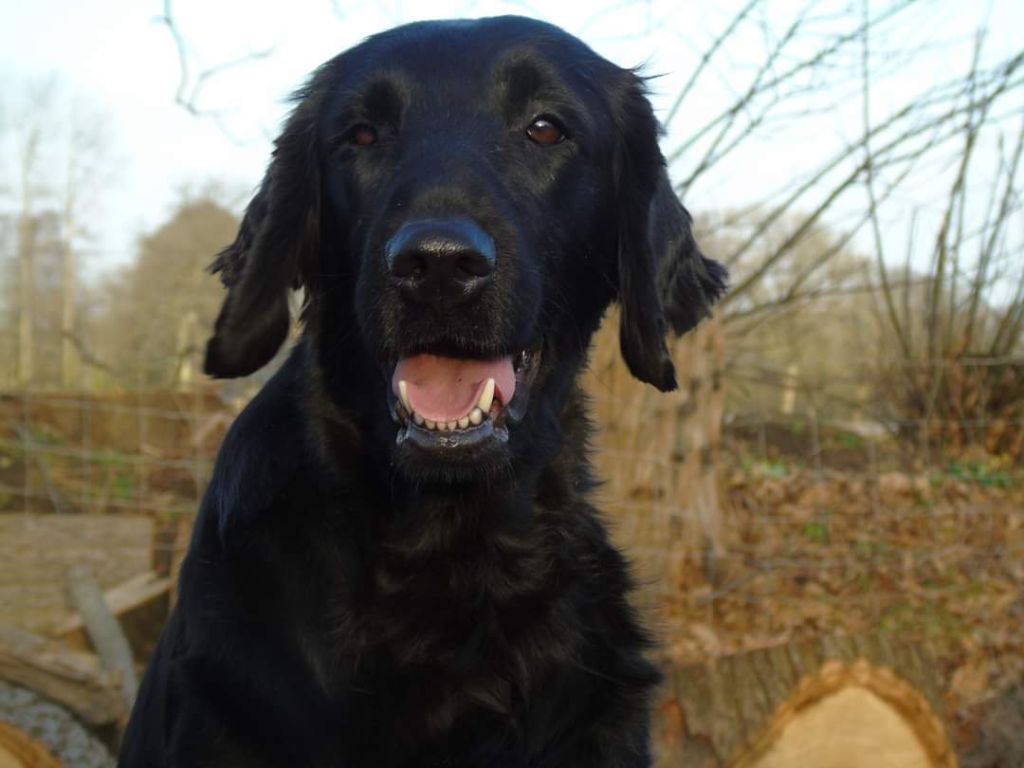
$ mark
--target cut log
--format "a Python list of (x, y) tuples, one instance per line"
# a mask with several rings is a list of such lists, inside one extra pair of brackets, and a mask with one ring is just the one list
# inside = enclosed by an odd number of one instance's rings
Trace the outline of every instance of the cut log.
[(956, 768), (956, 760), (941, 723), (925, 699), (915, 688), (886, 668), (873, 666), (864, 659), (850, 665), (837, 661), (826, 662), (817, 676), (803, 678), (793, 698), (780, 708), (750, 749), (733, 763), (734, 768), (794, 768), (811, 765), (822, 768)]
[(0, 768), (61, 768), (62, 763), (46, 747), (30, 738), (23, 732), (4, 722), (0, 722)]
[(0, 679), (33, 691), (69, 710), (89, 725), (101, 726), (119, 722), (127, 711), (119, 689), (119, 680), (117, 676), (103, 670), (93, 655), (53, 648), (45, 639), (18, 628), (0, 625)]
[(1001, 768), (1005, 766), (1024, 767), (1024, 683), (1024, 677), (1014, 684), (1000, 691), (994, 697), (957, 709), (958, 740), (961, 751), (961, 768)]
[(696, 768), (955, 768), (957, 762), (941, 718), (935, 713), (941, 713), (941, 682), (932, 648), (894, 644), (883, 635), (823, 639), (763, 649), (720, 659), (714, 666), (684, 667), (671, 674), (672, 692), (662, 711), (662, 766), (685, 766)]

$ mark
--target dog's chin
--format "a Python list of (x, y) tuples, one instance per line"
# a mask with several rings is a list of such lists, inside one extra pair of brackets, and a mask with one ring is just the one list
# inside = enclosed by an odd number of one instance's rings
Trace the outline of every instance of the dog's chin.
[[(511, 475), (512, 455), (510, 443), (529, 409), (530, 395), (540, 363), (541, 352), (539, 346), (497, 359), (442, 357), (423, 354), (402, 358), (394, 367), (386, 393), (389, 412), (396, 427), (393, 463), (399, 472), (417, 483), (450, 484), (498, 480)], [(450, 386), (458, 391), (445, 391)]]

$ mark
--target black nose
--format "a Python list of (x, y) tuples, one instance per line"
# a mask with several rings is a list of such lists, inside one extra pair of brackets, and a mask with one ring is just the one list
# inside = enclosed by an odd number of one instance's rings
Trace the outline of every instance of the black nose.
[(496, 259), (494, 240), (474, 222), (466, 218), (418, 220), (404, 224), (386, 244), (385, 255), (390, 274), (404, 296), (410, 301), (460, 303), (475, 298), (491, 278)]

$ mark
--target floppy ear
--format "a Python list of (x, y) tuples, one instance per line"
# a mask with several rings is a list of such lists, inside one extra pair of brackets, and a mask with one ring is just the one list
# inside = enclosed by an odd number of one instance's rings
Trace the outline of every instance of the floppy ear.
[(275, 145), (273, 156), (259, 189), (247, 208), (235, 241), (219, 253), (210, 269), (219, 274), (228, 291), (217, 318), (213, 335), (207, 345), (204, 369), (211, 377), (226, 378), (248, 375), (269, 362), (286, 339), (290, 324), (288, 291), (303, 284), (302, 274), (309, 274), (309, 266), (317, 262), (320, 236), (320, 179), (317, 159), (316, 120), (320, 100), (312, 80), (310, 87), (299, 94), (302, 100), (292, 113)]
[(665, 392), (676, 388), (675, 370), (664, 339), (669, 327), (680, 336), (711, 314), (711, 307), (726, 289), (726, 268), (702, 255), (693, 237), (691, 217), (674, 193), (658, 143), (660, 130), (640, 78), (629, 71), (629, 84), (618, 105), (615, 170), (619, 217), (618, 272), (618, 298), (620, 305), (620, 345), (625, 362), (635, 377)]

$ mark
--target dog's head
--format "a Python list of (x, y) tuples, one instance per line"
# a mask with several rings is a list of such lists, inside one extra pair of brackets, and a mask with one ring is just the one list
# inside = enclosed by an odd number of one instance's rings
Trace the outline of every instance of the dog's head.
[(632, 374), (664, 391), (675, 387), (675, 374), (664, 340), (668, 328), (683, 334), (703, 318), (724, 288), (724, 269), (698, 252), (689, 216), (672, 191), (658, 144), (659, 128), (638, 75), (602, 59), (580, 41), (553, 26), (524, 18), (503, 17), (484, 20), (416, 23), (374, 37), (321, 66), (304, 89), (277, 143), (266, 177), (246, 212), (237, 238), (214, 263), (229, 290), (207, 350), (206, 370), (221, 378), (248, 374), (268, 362), (285, 338), (289, 327), (288, 289), (304, 286), (306, 333), (331, 398), (356, 412), (367, 434), (392, 446), (394, 464), (421, 479), (471, 477), (510, 465), (556, 421), (604, 311), (616, 298), (621, 306), (621, 348)]

